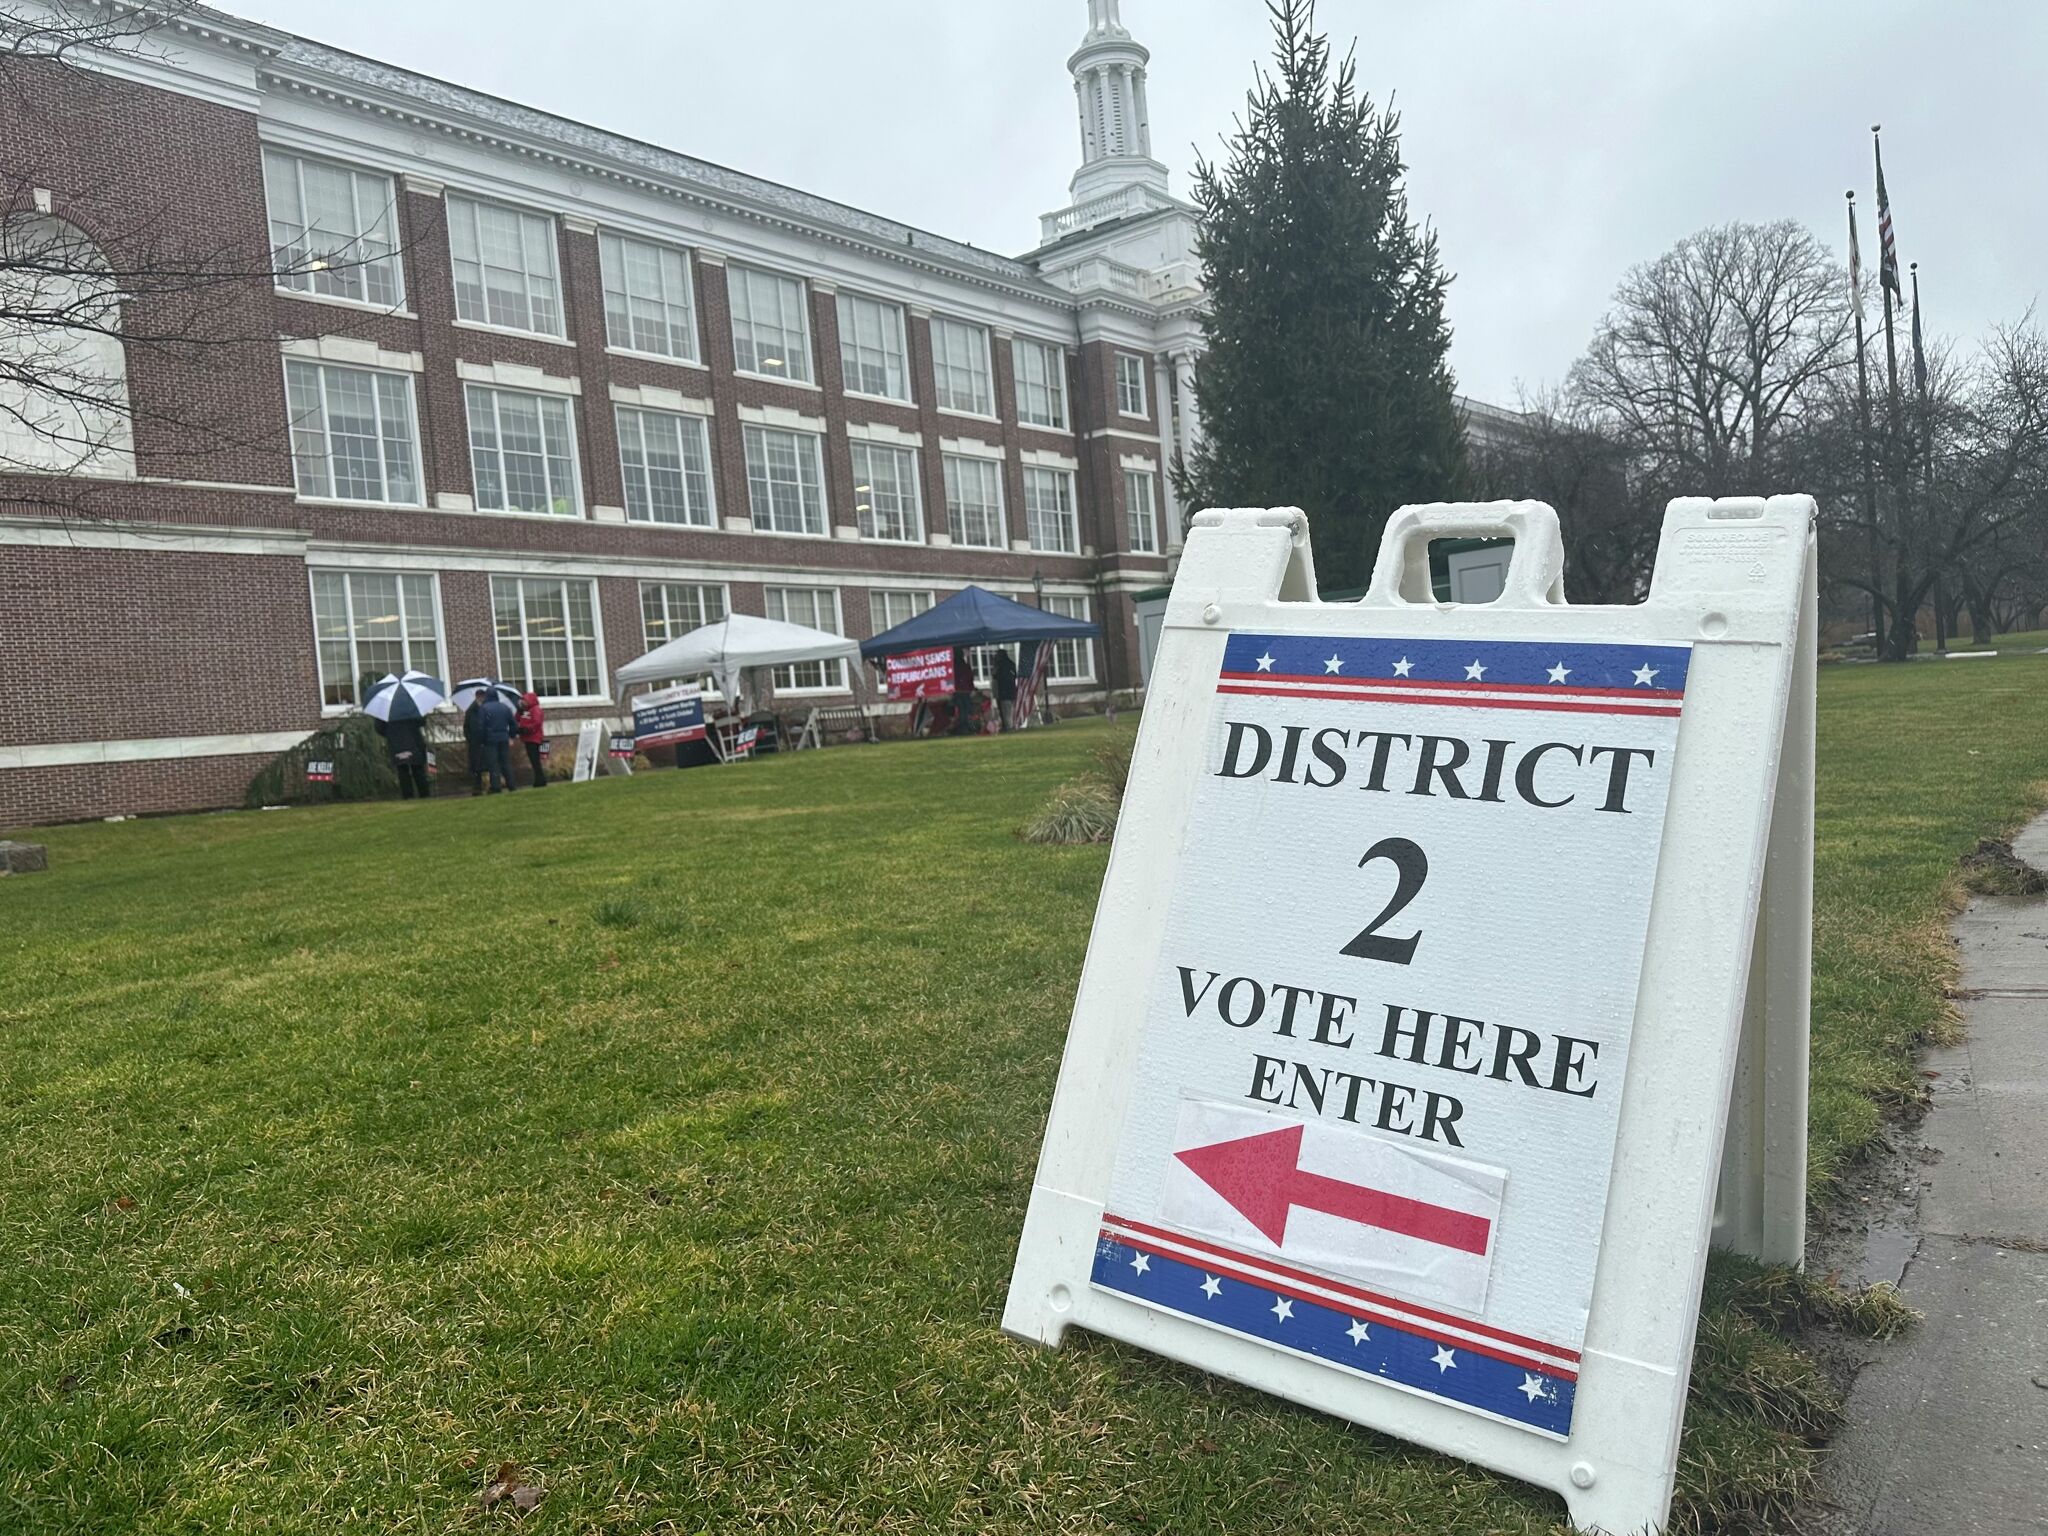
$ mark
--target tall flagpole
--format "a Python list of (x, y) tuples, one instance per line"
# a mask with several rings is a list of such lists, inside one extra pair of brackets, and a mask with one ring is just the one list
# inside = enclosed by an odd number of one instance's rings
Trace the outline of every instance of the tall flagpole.
[(1878, 521), (1875, 471), (1871, 451), (1871, 416), (1865, 326), (1860, 285), (1861, 267), (1854, 194), (1852, 189), (1846, 193), (1848, 208), (1850, 267), (1855, 334), (1860, 430), (1859, 446), (1863, 485), (1864, 512), (1869, 544), (1873, 649), (1881, 652), (1884, 639), (1884, 601), (1882, 595), (1882, 560)]
[[(1924, 350), (1922, 314), (1916, 261), (1909, 264), (1912, 293), (1912, 357), (1919, 430), (1914, 435), (1914, 448), (1920, 459), (1920, 487), (1923, 507), (1932, 503), (1932, 422), (1929, 398), (1929, 382)], [(1945, 579), (1937, 577), (1934, 592), (1937, 650), (1947, 651), (1948, 631)]]
[[(1894, 322), (1895, 299), (1897, 295), (1895, 248), (1889, 222), (1888, 196), (1884, 187), (1879, 136), (1882, 125), (1872, 125), (1874, 154), (1879, 192), (1880, 247), (1880, 279), (1887, 358), (1888, 391), (1886, 457), (1888, 474), (1894, 494), (1894, 517), (1901, 550), (1911, 533), (1904, 466), (1900, 454), (1901, 432), (1901, 410)], [(1917, 614), (1895, 613), (1895, 622), (1902, 625), (1916, 625)], [(1903, 589), (1897, 595), (1903, 605)]]

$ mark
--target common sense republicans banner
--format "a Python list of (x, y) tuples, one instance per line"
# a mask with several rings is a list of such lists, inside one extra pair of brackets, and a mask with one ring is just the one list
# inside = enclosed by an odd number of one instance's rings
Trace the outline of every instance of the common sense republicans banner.
[(903, 700), (950, 695), (954, 690), (953, 651), (951, 647), (941, 647), (886, 657), (885, 677), (887, 697), (893, 700)]

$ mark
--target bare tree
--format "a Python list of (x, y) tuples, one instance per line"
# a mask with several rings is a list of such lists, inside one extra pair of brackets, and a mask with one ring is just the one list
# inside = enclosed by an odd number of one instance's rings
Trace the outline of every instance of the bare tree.
[(1737, 223), (1701, 231), (1626, 275), (1585, 356), (1572, 369), (1569, 388), (1580, 403), (1603, 416), (1645, 469), (1671, 494), (1733, 494), (1775, 490), (1776, 450), (1796, 433), (1829, 379), (1853, 360), (1846, 276), (1818, 241), (1795, 221), (1764, 225)]
[(1470, 472), (1476, 494), (1483, 499), (1533, 498), (1548, 503), (1558, 512), (1564, 544), (1566, 589), (1573, 602), (1624, 603), (1639, 601), (1647, 590), (1661, 522), (1658, 506), (1631, 492), (1629, 450), (1602, 416), (1569, 392), (1553, 389), (1522, 401), (1517, 420), (1496, 425), (1470, 451)]
[[(274, 370), (278, 332), (272, 296), (277, 287), (344, 281), (347, 273), (393, 255), (395, 240), (367, 248), (355, 230), (329, 237), (317, 228), (287, 230), (274, 249), (260, 208), (194, 208), (184, 189), (150, 186), (135, 156), (94, 135), (132, 87), (102, 67), (115, 57), (148, 58), (170, 47), (167, 29), (194, 6), (186, 0), (131, 7), (83, 0), (0, 0), (0, 280), (0, 508), (67, 515), (90, 514), (107, 486), (138, 473), (177, 478), (281, 479), (289, 461), (270, 414), (216, 386), (224, 377), (262, 378), (241, 365), (257, 359)], [(338, 311), (324, 325), (347, 330), (355, 319)]]

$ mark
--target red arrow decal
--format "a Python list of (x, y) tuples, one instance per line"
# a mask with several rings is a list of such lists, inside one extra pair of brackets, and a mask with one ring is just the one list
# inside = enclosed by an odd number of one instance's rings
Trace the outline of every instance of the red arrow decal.
[(1488, 1218), (1305, 1171), (1298, 1166), (1304, 1126), (1293, 1126), (1179, 1152), (1175, 1156), (1276, 1245), (1283, 1245), (1289, 1214), (1297, 1206), (1469, 1253), (1485, 1254), (1492, 1224)]

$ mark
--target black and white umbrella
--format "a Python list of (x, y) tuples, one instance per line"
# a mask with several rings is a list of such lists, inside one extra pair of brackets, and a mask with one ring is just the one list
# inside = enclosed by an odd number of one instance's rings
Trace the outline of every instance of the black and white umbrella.
[(521, 704), (521, 691), (502, 681), (484, 677), (478, 677), (458, 681), (449, 700), (459, 712), (466, 712), (479, 696), (487, 694), (496, 696), (516, 711)]
[(441, 680), (419, 671), (410, 670), (401, 677), (388, 674), (373, 687), (364, 706), (364, 712), (373, 718), (386, 721), (424, 718), (447, 698), (447, 686)]

